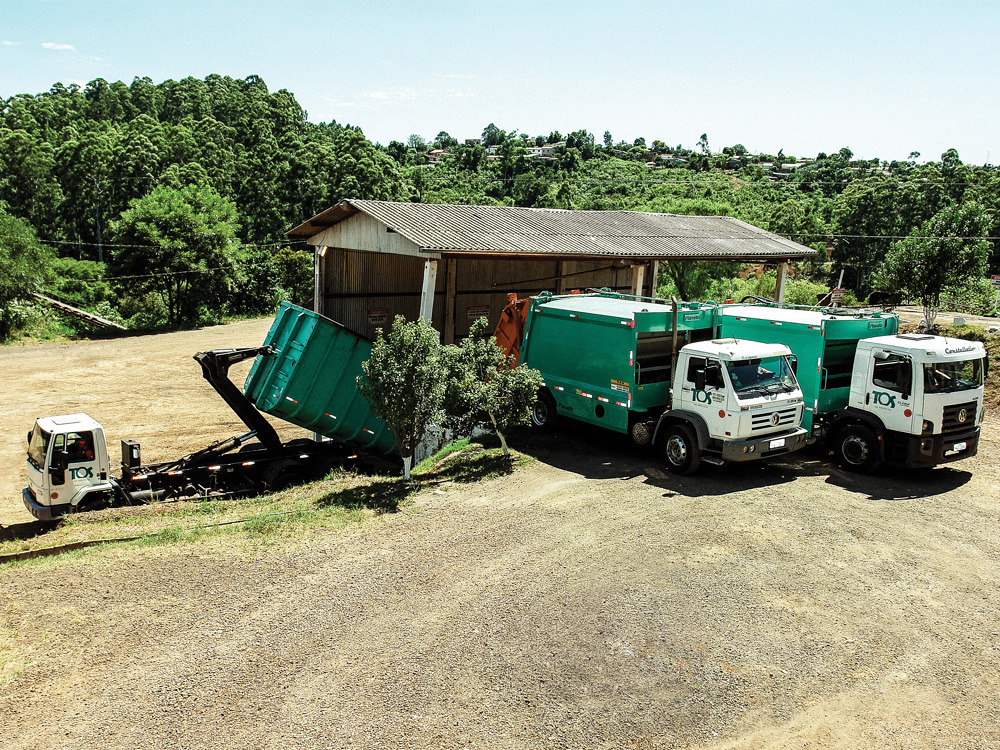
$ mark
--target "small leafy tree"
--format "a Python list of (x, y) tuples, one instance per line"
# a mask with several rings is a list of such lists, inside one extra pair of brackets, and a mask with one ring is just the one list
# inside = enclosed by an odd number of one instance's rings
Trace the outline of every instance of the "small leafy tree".
[(985, 275), (991, 246), (987, 236), (991, 221), (983, 206), (977, 203), (947, 206), (903, 240), (894, 243), (877, 271), (875, 284), (883, 290), (899, 292), (908, 297), (920, 300), (927, 329), (932, 326), (939, 310), (942, 291), (962, 291), (974, 284)]
[(512, 368), (489, 330), (489, 320), (480, 318), (472, 324), (469, 336), (458, 346), (444, 347), (445, 365), (449, 375), (444, 406), (449, 426), (461, 433), (471, 432), (475, 428), (493, 429), (500, 440), (505, 457), (510, 455), (504, 433), (512, 426), (528, 423), (531, 408), (541, 381), (540, 373), (523, 365)]
[(375, 415), (387, 423), (395, 438), (397, 449), (404, 462), (404, 476), (408, 481), (414, 452), (430, 427), (441, 420), (447, 373), (443, 365), (438, 332), (423, 320), (407, 322), (403, 316), (396, 316), (388, 333), (379, 328), (369, 360), (362, 364), (363, 375), (358, 378), (359, 390), (369, 403)]
[(31, 292), (36, 291), (49, 271), (51, 253), (36, 240), (34, 232), (26, 223), (0, 210), (0, 339), (6, 338), (14, 329), (18, 328), (26, 300), (30, 300)]

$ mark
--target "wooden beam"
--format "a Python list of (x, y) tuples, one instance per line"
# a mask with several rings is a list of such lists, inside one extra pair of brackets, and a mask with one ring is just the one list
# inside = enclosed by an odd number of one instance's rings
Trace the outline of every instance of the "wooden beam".
[(659, 274), (660, 260), (654, 260), (652, 264), (651, 273), (651, 277), (649, 282), (650, 290), (649, 297), (656, 297)]
[(778, 264), (777, 271), (775, 299), (779, 304), (783, 302), (786, 277), (789, 263), (785, 261)]
[(434, 259), (425, 259), (419, 316), (429, 323), (433, 323), (433, 315), (434, 297), (438, 268), (438, 260)]
[(325, 315), (325, 284), (326, 260), (327, 246), (320, 246), (315, 249), (314, 260), (314, 312), (321, 315)]
[(449, 257), (446, 261), (446, 285), (445, 308), (444, 336), (443, 343), (452, 345), (455, 341), (456, 303), (457, 281), (457, 260)]
[(633, 265), (631, 268), (631, 294), (639, 296), (643, 295), (644, 280), (646, 265)]

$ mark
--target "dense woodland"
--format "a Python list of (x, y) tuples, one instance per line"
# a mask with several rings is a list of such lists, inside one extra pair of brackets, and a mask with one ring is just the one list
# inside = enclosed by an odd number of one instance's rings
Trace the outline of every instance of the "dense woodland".
[[(817, 249), (817, 257), (796, 269), (792, 301), (811, 302), (843, 273), (851, 299), (862, 300), (877, 288), (899, 291), (918, 302), (924, 291), (899, 287), (933, 245), (931, 269), (947, 267), (952, 273), (933, 280), (948, 301), (971, 311), (992, 308), (993, 299), (983, 275), (1000, 272), (1000, 175), (996, 167), (965, 165), (953, 149), (930, 161), (915, 153), (906, 161), (855, 160), (849, 148), (808, 157), (749, 153), (740, 143), (717, 149), (703, 133), (694, 149), (667, 146), (665, 133), (627, 143), (583, 130), (534, 136), (489, 124), (473, 139), (461, 141), (442, 131), (430, 139), (416, 135), (384, 145), (370, 143), (359, 128), (335, 123), (312, 123), (289, 91), (270, 92), (262, 79), (213, 76), (158, 83), (138, 77), (129, 84), (96, 80), (84, 87), (55, 85), (47, 93), (16, 95), (0, 103), (0, 338), (31, 328), (45, 315), (26, 295), (34, 290), (52, 293), (134, 327), (182, 326), (237, 315), (269, 313), (279, 298), (303, 299), (310, 291), (309, 256), (302, 245), (286, 241), (283, 232), (344, 198), (593, 209), (625, 209), (701, 215), (730, 215)], [(660, 289), (689, 300), (773, 292), (773, 275), (724, 264), (665, 264)]]

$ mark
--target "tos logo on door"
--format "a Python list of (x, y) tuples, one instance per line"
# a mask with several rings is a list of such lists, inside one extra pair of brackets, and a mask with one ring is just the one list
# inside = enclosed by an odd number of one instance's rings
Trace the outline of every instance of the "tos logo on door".
[(81, 467), (79, 468), (74, 468), (69, 470), (71, 479), (88, 478), (93, 478), (93, 471), (92, 467)]
[(872, 396), (873, 400), (876, 405), (885, 406), (892, 408), (895, 408), (895, 395), (887, 393), (875, 391), (872, 391)]

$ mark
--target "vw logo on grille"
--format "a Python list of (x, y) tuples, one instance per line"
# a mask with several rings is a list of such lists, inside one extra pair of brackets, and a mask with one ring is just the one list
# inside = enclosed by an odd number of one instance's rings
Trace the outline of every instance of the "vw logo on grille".
[(957, 421), (960, 423), (964, 423), (967, 419), (968, 415), (967, 410), (963, 408), (958, 412), (957, 417)]
[[(777, 426), (780, 420), (780, 415), (776, 412), (771, 415), (770, 420), (770, 424), (773, 426)], [(963, 417), (960, 421), (964, 421)]]

